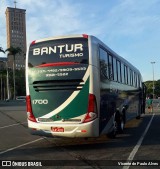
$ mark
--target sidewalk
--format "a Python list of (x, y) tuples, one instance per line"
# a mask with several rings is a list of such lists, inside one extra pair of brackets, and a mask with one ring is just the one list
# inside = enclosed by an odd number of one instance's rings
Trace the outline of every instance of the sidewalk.
[[(153, 113), (160, 113), (160, 99), (153, 99), (153, 105), (152, 103), (153, 107)], [(148, 114), (147, 104), (146, 106), (145, 113)]]
[[(153, 107), (153, 113), (160, 113), (160, 107)], [(148, 111), (147, 107), (145, 110), (145, 114), (149, 114)]]

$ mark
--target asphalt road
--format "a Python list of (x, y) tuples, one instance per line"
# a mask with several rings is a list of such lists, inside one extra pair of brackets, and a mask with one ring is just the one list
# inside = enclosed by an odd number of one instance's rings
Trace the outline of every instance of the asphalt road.
[[(155, 106), (153, 114), (149, 114), (146, 112), (139, 120), (135, 119), (127, 122), (124, 133), (117, 135), (116, 139), (110, 139), (104, 136), (95, 139), (91, 138), (87, 140), (83, 139), (50, 138), (35, 136), (30, 134), (27, 127), (26, 114), (25, 102), (21, 101), (12, 101), (8, 102), (0, 102), (0, 153), (1, 167), (3, 164), (3, 168), (18, 168), (16, 167), (27, 168), (33, 165), (43, 168), (70, 169), (82, 169), (80, 168), (89, 169), (95, 168), (112, 169), (132, 169), (136, 168), (139, 169), (143, 168), (148, 169), (156, 169), (160, 168), (160, 107)], [(5, 165), (10, 165), (13, 167), (5, 167)]]

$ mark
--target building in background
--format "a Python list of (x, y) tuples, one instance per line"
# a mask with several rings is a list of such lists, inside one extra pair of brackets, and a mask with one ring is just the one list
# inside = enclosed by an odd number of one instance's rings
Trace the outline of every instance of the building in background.
[[(17, 54), (15, 58), (15, 68), (20, 70), (25, 68), (25, 64), (26, 46), (26, 16), (25, 18), (26, 10), (24, 9), (17, 9), (15, 4), (15, 8), (7, 7), (5, 14), (6, 14), (6, 21), (7, 39), (7, 48), (14, 47), (20, 47), (22, 51), (22, 53), (21, 54)], [(13, 67), (13, 57), (12, 55), (8, 55), (8, 67), (12, 69)]]

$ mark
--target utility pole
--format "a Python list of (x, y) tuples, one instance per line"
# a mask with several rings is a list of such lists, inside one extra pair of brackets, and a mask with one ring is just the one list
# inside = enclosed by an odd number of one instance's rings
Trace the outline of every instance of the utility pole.
[(13, 98), (15, 101), (16, 97), (16, 93), (15, 95), (16, 90), (15, 85), (15, 55), (13, 55), (14, 59), (13, 60), (13, 80), (14, 90), (14, 94)]
[(2, 93), (3, 93), (2, 88), (2, 73), (1, 76), (1, 101), (3, 96)]
[(154, 92), (155, 88), (154, 79), (154, 64), (157, 62), (151, 62), (152, 66), (153, 79), (153, 89), (152, 87), (153, 91), (153, 99), (154, 97)]

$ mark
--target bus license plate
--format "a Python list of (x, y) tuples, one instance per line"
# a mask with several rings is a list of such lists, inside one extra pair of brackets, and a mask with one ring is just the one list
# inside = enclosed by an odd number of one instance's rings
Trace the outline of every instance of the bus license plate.
[(62, 127), (51, 127), (51, 130), (54, 132), (64, 132), (64, 128)]

